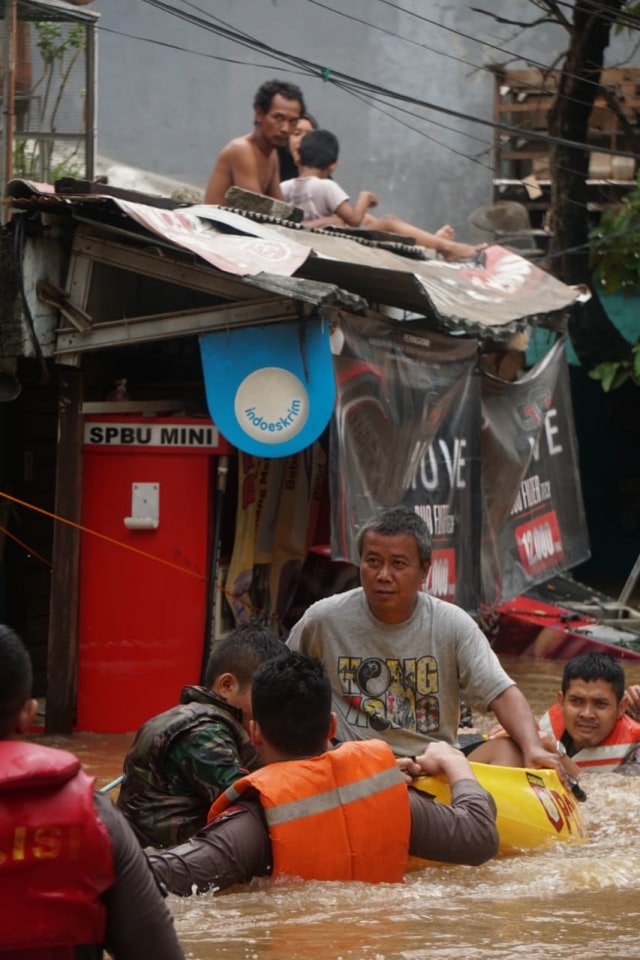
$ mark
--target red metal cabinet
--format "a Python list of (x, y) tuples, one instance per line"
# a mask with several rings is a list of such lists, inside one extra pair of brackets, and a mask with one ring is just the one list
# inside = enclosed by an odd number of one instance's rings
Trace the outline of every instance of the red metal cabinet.
[(213, 523), (213, 480), (216, 455), (229, 449), (211, 421), (200, 419), (101, 417), (86, 417), (83, 454), (83, 526), (101, 536), (83, 532), (81, 553), (77, 711), (77, 730), (100, 732), (129, 732), (150, 717), (176, 704), (183, 684), (198, 682), (205, 634), (211, 532)]

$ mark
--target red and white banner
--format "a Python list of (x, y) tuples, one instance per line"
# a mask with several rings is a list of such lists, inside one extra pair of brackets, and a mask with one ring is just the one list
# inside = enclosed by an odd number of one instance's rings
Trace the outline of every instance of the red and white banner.
[(582, 498), (569, 378), (564, 342), (561, 338), (542, 361), (520, 379), (509, 383), (483, 377), (482, 474), (483, 503), (482, 588), (483, 603), (490, 606), (510, 599), (526, 591), (529, 587), (582, 562), (589, 557), (589, 542)]

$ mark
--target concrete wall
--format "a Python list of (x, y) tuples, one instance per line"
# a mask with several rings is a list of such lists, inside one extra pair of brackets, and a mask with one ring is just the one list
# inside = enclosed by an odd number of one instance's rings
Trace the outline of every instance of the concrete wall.
[[(491, 201), (491, 128), (407, 106), (408, 115), (396, 101), (376, 105), (268, 55), (253, 52), (137, 0), (97, 0), (95, 7), (100, 13), (98, 152), (120, 161), (203, 187), (217, 152), (232, 137), (250, 131), (253, 120), (252, 97), (260, 83), (275, 76), (297, 82), (305, 93), (309, 110), (338, 135), (343, 149), (337, 179), (352, 194), (363, 188), (374, 189), (380, 197), (379, 212), (393, 212), (431, 230), (449, 221), (464, 238), (467, 216), (475, 206)], [(484, 68), (491, 63), (514, 63), (512, 54), (527, 54), (533, 62), (549, 63), (566, 42), (563, 30), (544, 24), (529, 32), (506, 26), (471, 11), (471, 0), (398, 0), (392, 4), (376, 0), (323, 0), (324, 6), (305, 0), (203, 0), (198, 4), (171, 0), (181, 11), (209, 18), (208, 8), (223, 22), (289, 54), (301, 56), (315, 63), (477, 117), (492, 118), (493, 76)], [(540, 11), (526, 0), (489, 0), (483, 6), (512, 19), (535, 19)], [(618, 64), (630, 43), (621, 36), (610, 47), (608, 65)], [(435, 21), (436, 26), (399, 10), (399, 6)]]

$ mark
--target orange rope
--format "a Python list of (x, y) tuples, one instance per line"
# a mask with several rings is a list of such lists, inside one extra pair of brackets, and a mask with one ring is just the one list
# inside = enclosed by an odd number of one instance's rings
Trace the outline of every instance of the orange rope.
[(32, 556), (44, 563), (47, 567), (51, 568), (51, 562), (39, 554), (19, 538), (4, 527), (0, 526), (0, 532), (10, 539), (14, 541), (26, 551), (28, 555)]
[(0, 496), (16, 504), (44, 515), (56, 521), (72, 527), (84, 533), (91, 535), (143, 557), (150, 559), (201, 580), (207, 580), (207, 577), (190, 570), (186, 567), (176, 564), (101, 533), (17, 498), (1, 490)]

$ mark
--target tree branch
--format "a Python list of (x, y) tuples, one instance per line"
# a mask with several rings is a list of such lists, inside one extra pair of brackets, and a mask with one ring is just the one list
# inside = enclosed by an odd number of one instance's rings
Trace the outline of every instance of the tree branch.
[(536, 20), (528, 22), (517, 21), (502, 17), (496, 14), (479, 8), (471, 7), (470, 10), (489, 17), (497, 23), (504, 25), (514, 26), (525, 29), (537, 26), (546, 23), (556, 23), (555, 18), (547, 17), (542, 17)]
[(613, 91), (604, 85), (601, 84), (599, 91), (609, 108), (619, 121), (624, 133), (628, 139), (632, 151), (637, 153), (640, 152), (640, 137), (638, 132), (622, 109)]
[(560, 8), (559, 3), (554, 0), (532, 0), (537, 7), (546, 8), (553, 17), (554, 21), (565, 28), (568, 32), (572, 32), (573, 26), (571, 22), (566, 17)]
[(565, 16), (556, 0), (531, 0), (529, 1), (540, 9), (548, 11), (548, 16), (543, 16), (536, 20), (529, 22), (517, 21), (502, 17), (495, 13), (479, 8), (471, 7), (472, 11), (488, 17), (501, 24), (515, 26), (521, 29), (525, 29), (545, 23), (553, 23), (562, 26), (571, 34), (573, 31), (573, 25)]

